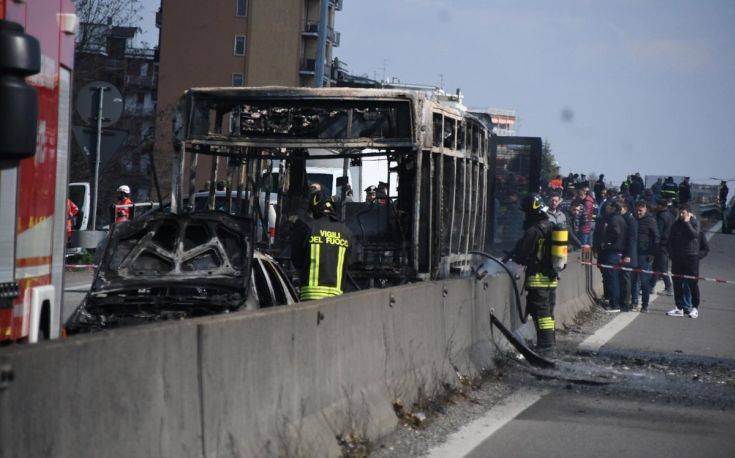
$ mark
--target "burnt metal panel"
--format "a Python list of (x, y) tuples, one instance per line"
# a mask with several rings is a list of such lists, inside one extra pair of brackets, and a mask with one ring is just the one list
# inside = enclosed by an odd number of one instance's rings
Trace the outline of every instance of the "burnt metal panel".
[(493, 241), (492, 248), (497, 252), (511, 248), (523, 233), (523, 223), (524, 215), (520, 208), (521, 198), (530, 193), (537, 192), (539, 188), (542, 138), (534, 137), (507, 137), (493, 136), (490, 141), (491, 151), (491, 161), (493, 165), (493, 179), (492, 188), (494, 197), (492, 203), (493, 209), (491, 213), (495, 218), (490, 237)]

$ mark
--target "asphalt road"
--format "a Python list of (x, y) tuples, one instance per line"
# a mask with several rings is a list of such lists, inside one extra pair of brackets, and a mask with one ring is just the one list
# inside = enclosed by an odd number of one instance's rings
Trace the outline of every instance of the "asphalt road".
[(71, 314), (82, 301), (87, 291), (91, 286), (93, 273), (86, 271), (67, 271), (64, 275), (64, 291), (62, 307), (62, 324), (66, 322), (68, 318)]
[[(627, 323), (591, 356), (570, 356), (576, 365), (594, 367), (608, 374), (615, 383), (599, 386), (545, 380), (538, 376), (522, 378), (516, 384), (531, 393), (493, 409), (486, 415), (448, 438), (443, 446), (432, 451), (431, 456), (592, 457), (652, 457), (735, 457), (735, 286), (700, 282), (702, 300), (699, 319), (667, 317), (664, 313), (673, 307), (673, 297), (661, 296), (652, 305), (652, 313), (632, 316), (617, 321)], [(735, 280), (735, 236), (716, 235), (710, 240), (711, 252), (701, 265), (701, 275)]]

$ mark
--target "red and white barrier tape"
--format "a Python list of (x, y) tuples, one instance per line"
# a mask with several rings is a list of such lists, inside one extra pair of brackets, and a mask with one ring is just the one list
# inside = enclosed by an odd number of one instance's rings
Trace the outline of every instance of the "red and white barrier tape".
[(674, 274), (670, 272), (660, 272), (636, 268), (624, 267), (620, 265), (614, 266), (613, 265), (599, 264), (592, 262), (580, 261), (580, 264), (594, 266), (601, 268), (619, 270), (638, 273), (644, 273), (658, 275), (670, 275), (671, 277), (688, 279), (693, 280), (700, 280), (718, 283), (735, 285), (735, 281), (727, 280), (716, 278), (701, 277), (681, 274)]
[(97, 268), (97, 265), (87, 264), (86, 266), (85, 264), (79, 265), (68, 264), (64, 266), (64, 268), (70, 270), (80, 270), (89, 269), (93, 270)]

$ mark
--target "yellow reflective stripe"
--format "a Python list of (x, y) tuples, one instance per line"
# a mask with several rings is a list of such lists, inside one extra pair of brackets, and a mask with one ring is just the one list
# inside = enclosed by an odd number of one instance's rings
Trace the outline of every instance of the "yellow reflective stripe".
[(332, 287), (323, 287), (305, 286), (300, 290), (303, 292), (313, 292), (317, 293), (336, 294), (342, 294), (342, 290), (338, 288)]
[(557, 279), (552, 280), (548, 277), (540, 273), (536, 273), (538, 274), (528, 276), (526, 282), (526, 287), (537, 288), (548, 288), (557, 287), (558, 283)]
[(537, 322), (538, 328), (542, 330), (554, 329), (555, 327), (555, 322), (553, 318), (551, 317), (542, 317), (537, 320)]
[(342, 288), (342, 282), (344, 262), (345, 257), (346, 249), (345, 247), (340, 246), (338, 252), (337, 275), (336, 288)]
[(331, 287), (318, 287), (306, 286), (302, 288), (302, 291), (307, 291), (322, 292), (333, 293), (331, 292), (337, 293), (341, 293), (341, 290), (337, 288)]
[(342, 294), (340, 290), (336, 288), (326, 287), (318, 287), (306, 286), (301, 289), (300, 296), (301, 300), (312, 300), (338, 296)]
[(312, 285), (313, 283), (313, 279), (316, 262), (315, 255), (316, 252), (314, 244), (310, 244), (310, 259), (309, 274), (308, 285)]
[(311, 256), (310, 264), (309, 281), (309, 286), (317, 286), (319, 281), (320, 253), (320, 244), (311, 244), (311, 248), (310, 252)]

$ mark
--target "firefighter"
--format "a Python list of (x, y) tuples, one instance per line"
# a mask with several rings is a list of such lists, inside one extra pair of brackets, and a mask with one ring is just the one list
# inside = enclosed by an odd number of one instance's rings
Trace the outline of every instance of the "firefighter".
[(310, 193), (309, 209), (314, 219), (302, 225), (300, 231), (294, 235), (292, 242), (292, 262), (301, 274), (300, 300), (313, 300), (337, 296), (343, 294), (343, 288), (353, 241), (352, 235), (348, 228), (335, 217), (334, 204), (330, 196), (325, 198), (320, 190)]
[(74, 202), (67, 198), (66, 205), (66, 239), (67, 245), (71, 235), (73, 231), (74, 219), (79, 212), (79, 208)]
[(555, 325), (553, 313), (553, 303), (559, 278), (552, 256), (552, 233), (554, 229), (553, 223), (549, 220), (546, 210), (539, 195), (528, 195), (522, 200), (521, 207), (525, 215), (524, 227), (525, 231), (508, 258), (512, 258), (517, 263), (526, 267), (525, 288), (527, 292), (527, 311), (533, 318), (537, 334), (537, 345), (540, 350), (549, 350), (555, 345)]
[(678, 198), (679, 188), (674, 181), (673, 177), (667, 177), (664, 182), (661, 189), (661, 197), (670, 201)]
[(130, 198), (130, 188), (126, 185), (121, 185), (117, 190), (117, 200), (115, 206), (115, 223), (120, 223), (128, 221), (132, 215), (133, 202)]

